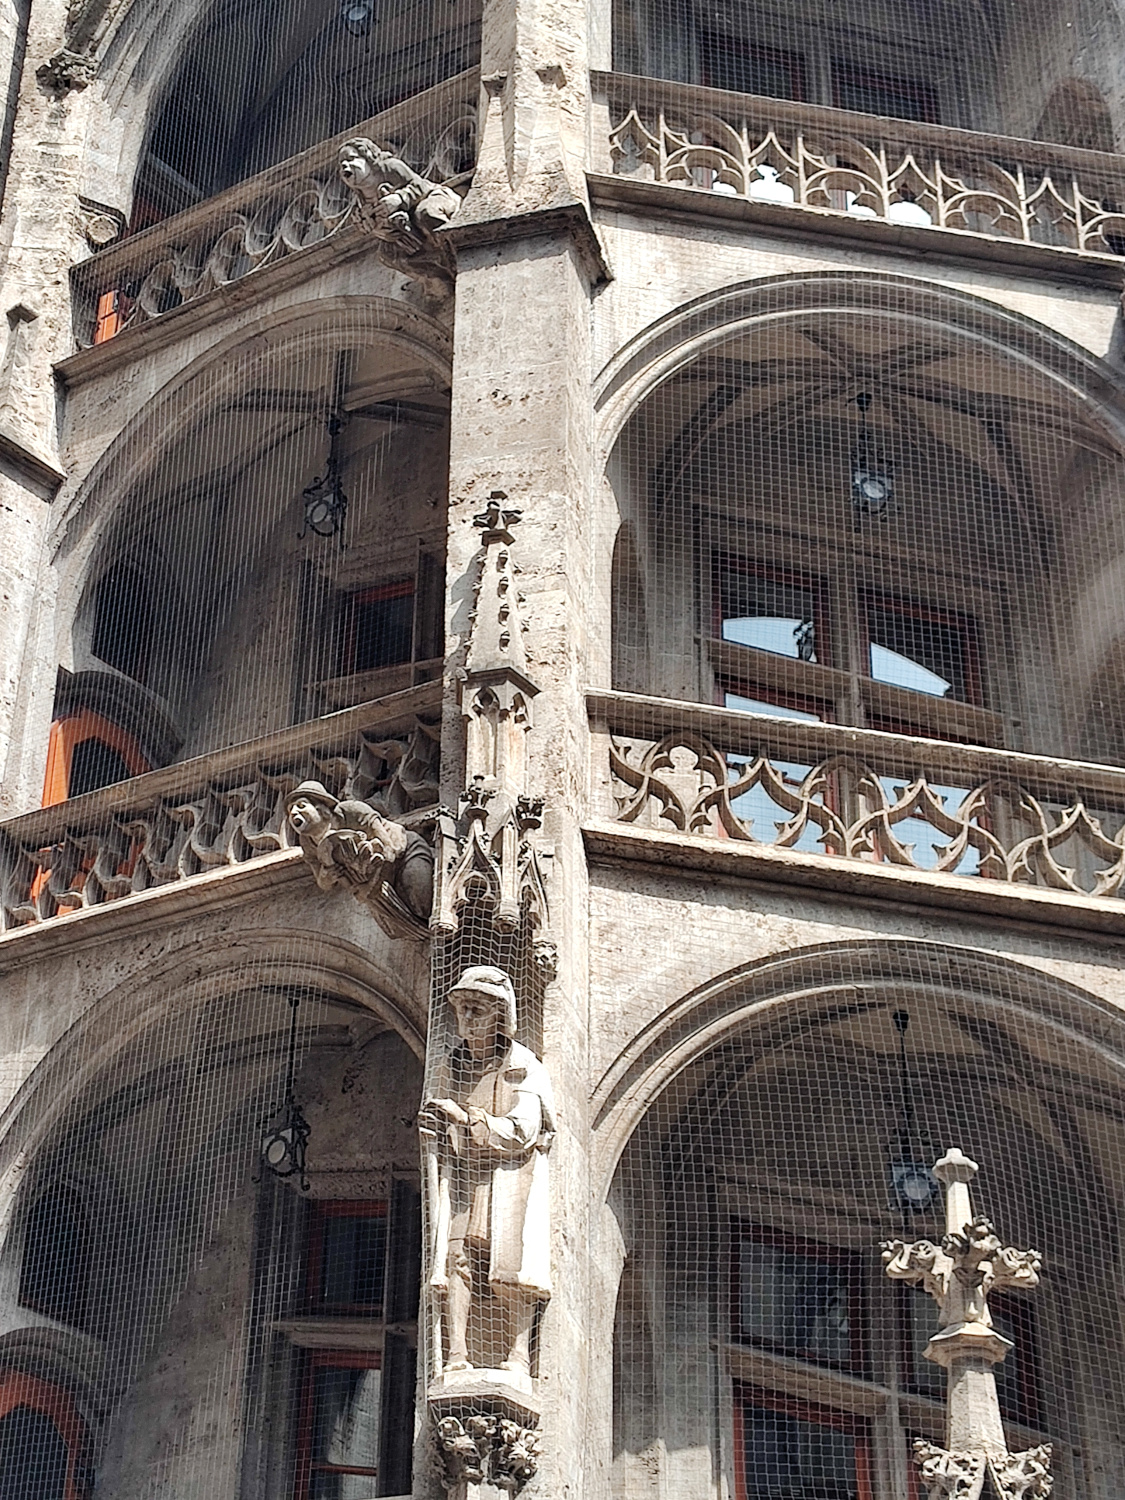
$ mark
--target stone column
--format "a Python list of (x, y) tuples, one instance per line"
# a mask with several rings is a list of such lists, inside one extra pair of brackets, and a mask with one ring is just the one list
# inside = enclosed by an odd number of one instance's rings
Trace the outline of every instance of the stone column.
[[(452, 225), (440, 233), (456, 250), (455, 333), (451, 430), (444, 800), (452, 809), (494, 747), (496, 780), (524, 778), (526, 805), (542, 827), (526, 832), (538, 851), (552, 944), (539, 954), (545, 976), (540, 1055), (554, 1085), (558, 1132), (551, 1151), (552, 1292), (540, 1315), (532, 1403), (538, 1409), (536, 1494), (586, 1494), (587, 1360), (609, 1354), (607, 1338), (590, 1339), (587, 1325), (589, 1229), (586, 986), (586, 876), (581, 830), (587, 751), (584, 650), (591, 601), (590, 514), (590, 308), (594, 287), (607, 273), (588, 210), (583, 176), (586, 96), (585, 9), (574, 0), (485, 0), (482, 45), (482, 141), (474, 185)], [(488, 621), (471, 619), (483, 570), (507, 567), (514, 557), (520, 571), (510, 579), (522, 597), (522, 661), (509, 662), (498, 679), (498, 739), (478, 707), (489, 666), (478, 643)], [(447, 1440), (464, 1448), (463, 1461), (451, 1454), (445, 1473), (473, 1457), (452, 1428)], [(528, 702), (523, 683), (534, 687), (533, 717), (514, 722)], [(487, 525), (490, 502), (498, 507), (494, 525)]]

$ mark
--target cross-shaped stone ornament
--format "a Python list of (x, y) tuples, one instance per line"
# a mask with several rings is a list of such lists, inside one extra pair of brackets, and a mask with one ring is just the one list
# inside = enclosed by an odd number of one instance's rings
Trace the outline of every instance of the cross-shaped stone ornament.
[(930, 1500), (980, 1500), (986, 1493), (1000, 1500), (1046, 1500), (1051, 1490), (1049, 1445), (1010, 1455), (1000, 1414), (993, 1368), (1014, 1345), (993, 1327), (987, 1299), (993, 1288), (1034, 1288), (1038, 1283), (1041, 1260), (1037, 1252), (1004, 1247), (987, 1218), (973, 1216), (969, 1187), (979, 1168), (957, 1148), (951, 1148), (933, 1169), (946, 1191), (946, 1231), (939, 1246), (928, 1240), (884, 1242), (882, 1252), (886, 1273), (893, 1279), (921, 1285), (939, 1304), (938, 1329), (925, 1349), (925, 1356), (947, 1370), (947, 1419), (945, 1448), (919, 1440), (915, 1445), (915, 1459)]

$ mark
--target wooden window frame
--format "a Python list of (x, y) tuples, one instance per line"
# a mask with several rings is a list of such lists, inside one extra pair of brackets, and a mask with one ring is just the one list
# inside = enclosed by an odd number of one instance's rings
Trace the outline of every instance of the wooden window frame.
[[(311, 1349), (306, 1351), (298, 1405), (296, 1474), (293, 1500), (310, 1500), (314, 1473), (352, 1475), (371, 1478), (375, 1488), (378, 1483), (378, 1469), (349, 1466), (316, 1464), (313, 1457), (315, 1373), (321, 1369), (383, 1369), (381, 1351), (329, 1350)], [(380, 1422), (379, 1445), (381, 1460), (384, 1436), (382, 1429), (382, 1409), (386, 1394), (380, 1389)]]
[(732, 90), (706, 76), (708, 71), (705, 59), (708, 48), (704, 38), (726, 43), (728, 48), (756, 49), (761, 55), (767, 55), (780, 71), (788, 74), (793, 90), (787, 95), (766, 95), (750, 94), (749, 97), (781, 98), (793, 102), (811, 102), (809, 90), (810, 66), (807, 54), (795, 48), (756, 42), (754, 37), (717, 28), (713, 24), (697, 31), (697, 40), (699, 48), (701, 81), (703, 86), (745, 93), (741, 90)]
[[(309, 1314), (343, 1318), (352, 1317), (376, 1321), (383, 1319), (387, 1300), (391, 1252), (389, 1200), (312, 1200), (312, 1215), (307, 1238), (308, 1249), (305, 1283), (305, 1304)], [(386, 1225), (383, 1264), (383, 1302), (377, 1307), (366, 1304), (327, 1304), (320, 1300), (324, 1255), (324, 1230), (326, 1222), (334, 1218), (354, 1218), (382, 1219)]]
[(93, 710), (83, 708), (54, 721), (51, 726), (41, 806), (52, 806), (70, 799), (69, 785), (74, 751), (78, 745), (90, 739), (99, 739), (120, 755), (132, 775), (139, 776), (153, 769), (143, 754), (134, 736)]
[[(869, 1342), (867, 1335), (867, 1304), (862, 1259), (858, 1253), (819, 1241), (805, 1239), (749, 1220), (737, 1218), (732, 1220), (730, 1323), (732, 1343), (800, 1361), (814, 1367), (837, 1371), (861, 1380), (870, 1378)], [(853, 1331), (849, 1356), (843, 1363), (812, 1357), (808, 1354), (744, 1335), (741, 1329), (741, 1246), (746, 1240), (771, 1246), (786, 1252), (845, 1268), (848, 1287), (849, 1322)]]
[[(847, 56), (834, 52), (830, 61), (833, 107), (840, 109), (869, 114), (873, 111), (854, 111), (853, 107), (842, 102), (842, 87), (848, 80), (849, 75), (878, 91), (904, 101), (910, 98), (924, 111), (920, 114), (908, 115), (896, 113), (885, 117), (920, 123), (941, 124), (941, 99), (939, 93), (922, 77), (911, 77), (878, 68), (871, 68), (853, 63)], [(899, 88), (900, 83), (908, 85), (908, 89)]]
[(733, 1409), (735, 1500), (756, 1500), (749, 1494), (746, 1480), (745, 1415), (747, 1409), (767, 1410), (842, 1432), (852, 1437), (855, 1444), (857, 1500), (874, 1500), (872, 1484), (871, 1424), (868, 1419), (830, 1407), (826, 1407), (762, 1387), (735, 1380), (734, 1384)]
[(57, 1428), (67, 1450), (68, 1460), (65, 1487), (65, 1500), (85, 1500), (89, 1493), (86, 1477), (88, 1438), (87, 1428), (70, 1395), (63, 1389), (38, 1377), (20, 1372), (11, 1371), (0, 1375), (0, 1418), (5, 1417), (21, 1405), (49, 1417)]

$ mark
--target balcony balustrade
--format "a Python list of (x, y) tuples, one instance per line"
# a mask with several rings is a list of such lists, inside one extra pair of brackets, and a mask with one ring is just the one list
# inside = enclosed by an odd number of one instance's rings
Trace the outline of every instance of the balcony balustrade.
[(594, 781), (602, 800), (601, 813), (617, 822), (696, 838), (735, 841), (920, 871), (974, 877), (1089, 896), (1118, 897), (1125, 894), (1125, 770), (822, 723), (805, 723), (628, 694), (595, 693), (588, 698), (595, 748)]
[(1125, 163), (1116, 155), (780, 100), (610, 73), (597, 73), (593, 80), (595, 102), (608, 129), (608, 149), (598, 140), (605, 166), (622, 178), (683, 188), (845, 222), (880, 221), (908, 238), (910, 230), (938, 230), (1085, 255), (1125, 255)]
[(229, 867), (251, 862), (296, 844), (285, 817), (285, 797), (302, 779), (317, 778), (340, 798), (369, 799), (406, 823), (424, 822), (437, 802), (441, 683), (429, 683), (239, 745), (186, 761), (0, 822), (1, 885), (0, 924), (5, 929), (39, 923)]
[(139, 327), (259, 271), (301, 255), (349, 231), (359, 234), (354, 196), (336, 174), (338, 146), (351, 137), (368, 137), (396, 151), (424, 174), (455, 182), (475, 160), (479, 73), (474, 68), (445, 81), (320, 144), (96, 254), (73, 269), (75, 335), (79, 348), (106, 341), (125, 329)]

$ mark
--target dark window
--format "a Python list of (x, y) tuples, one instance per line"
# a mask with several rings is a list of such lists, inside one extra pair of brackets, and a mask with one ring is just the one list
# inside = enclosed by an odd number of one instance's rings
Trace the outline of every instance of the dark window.
[(339, 675), (346, 676), (409, 662), (413, 658), (415, 585), (412, 577), (355, 592), (345, 599), (341, 621)]
[(85, 1322), (88, 1294), (90, 1240), (86, 1215), (78, 1193), (66, 1187), (49, 1190), (36, 1202), (29, 1215), (24, 1238), (19, 1297), (20, 1304), (48, 1317), (81, 1329)]
[(382, 1406), (382, 1374), (379, 1354), (313, 1351), (308, 1354), (308, 1367), (298, 1435), (298, 1500), (349, 1500), (374, 1493), (374, 1484), (355, 1485), (355, 1478), (373, 1480), (378, 1476)]
[(924, 79), (869, 70), (838, 57), (832, 66), (836, 107), (869, 114), (918, 121), (940, 122), (936, 95), (931, 85)]
[(867, 620), (870, 643), (869, 669), (872, 679), (932, 696), (947, 697), (968, 703), (980, 703), (974, 623), (969, 618), (907, 601), (872, 597), (867, 604)]
[(742, 1467), (738, 1489), (740, 1500), (851, 1500), (870, 1500), (866, 1425), (842, 1413), (786, 1399), (752, 1387), (736, 1386), (736, 1418)]
[(98, 737), (91, 737), (79, 742), (73, 747), (68, 778), (68, 795), (74, 797), (128, 779), (133, 774), (120, 752)]
[(61, 1433), (49, 1413), (25, 1405), (17, 1405), (0, 1418), (0, 1500), (67, 1500), (68, 1447)]
[(708, 86), (737, 92), (782, 99), (802, 100), (807, 99), (805, 61), (799, 52), (766, 46), (752, 39), (714, 31), (704, 31), (699, 38), (703, 84)]
[(143, 683), (147, 674), (152, 631), (152, 615), (147, 583), (135, 569), (119, 563), (107, 571), (97, 585), (94, 604), (94, 625), (91, 647), (94, 655), (112, 667)]
[(788, 1238), (756, 1226), (738, 1226), (737, 1303), (734, 1316), (736, 1338), (782, 1354), (861, 1373), (863, 1364), (862, 1315), (860, 1292), (863, 1276), (854, 1256), (830, 1246)]
[(374, 1316), (382, 1314), (386, 1279), (387, 1243), (387, 1206), (385, 1202), (351, 1203), (330, 1201), (314, 1203), (314, 1220), (309, 1259), (309, 1303), (311, 1312), (352, 1314)]

